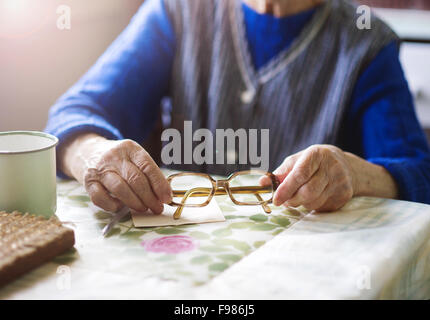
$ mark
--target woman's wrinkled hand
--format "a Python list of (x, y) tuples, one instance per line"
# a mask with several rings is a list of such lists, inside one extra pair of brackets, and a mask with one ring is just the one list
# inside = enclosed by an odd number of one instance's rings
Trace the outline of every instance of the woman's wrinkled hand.
[(148, 153), (137, 143), (131, 140), (112, 141), (96, 135), (89, 135), (76, 140), (64, 153), (63, 158), (67, 161), (65, 166), (71, 174), (84, 185), (93, 203), (104, 210), (115, 212), (126, 206), (135, 211), (143, 212), (150, 208), (157, 215), (163, 211), (163, 203), (168, 203), (173, 199), (170, 186), (160, 169)]
[(274, 172), (281, 183), (274, 195), (273, 202), (276, 205), (282, 205), (295, 207), (301, 205), (310, 210), (314, 210), (323, 212), (337, 210), (346, 204), (357, 192), (357, 178), (352, 166), (346, 154), (340, 149), (334, 146), (328, 145), (314, 145), (300, 152), (286, 158), (282, 164)]

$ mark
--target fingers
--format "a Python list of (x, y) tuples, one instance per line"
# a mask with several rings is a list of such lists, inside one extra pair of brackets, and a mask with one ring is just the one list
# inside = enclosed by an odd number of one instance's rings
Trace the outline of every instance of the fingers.
[(343, 207), (346, 202), (342, 201), (340, 201), (334, 196), (329, 198), (325, 200), (325, 202), (316, 209), (315, 210), (319, 212), (330, 212), (335, 211)]
[(114, 197), (121, 201), (125, 205), (134, 210), (139, 212), (143, 212), (147, 210), (147, 208), (142, 202), (139, 197), (135, 194), (131, 188), (121, 176), (114, 172), (106, 172), (101, 178), (101, 182), (109, 193)]
[(110, 196), (108, 192), (104, 186), (97, 181), (89, 183), (86, 188), (92, 202), (97, 206), (104, 210), (112, 212), (116, 212), (120, 210), (125, 205), (120, 201)]
[(343, 207), (352, 197), (352, 192), (350, 188), (346, 185), (342, 185), (330, 184), (329, 180), (326, 186), (319, 196), (310, 197), (308, 198), (313, 200), (308, 200), (304, 197), (304, 200), (297, 200), (300, 198), (295, 196), (291, 199), (284, 203), (285, 206), (291, 206), (295, 207), (301, 205), (303, 205), (306, 209), (310, 210), (314, 210), (318, 212), (328, 212), (335, 211)]
[(342, 183), (335, 186), (328, 194), (330, 195), (324, 203), (315, 210), (322, 212), (326, 212), (335, 211), (341, 208), (353, 197), (353, 193), (352, 189), (350, 185), (346, 183)]
[[(83, 176), (84, 183), (94, 203), (105, 210), (112, 211), (117, 211), (121, 206), (126, 206), (135, 211), (145, 211), (149, 208), (155, 213), (161, 213), (164, 208), (162, 202), (169, 203), (172, 201), (172, 194), (170, 186), (163, 174), (151, 157), (140, 145), (133, 141), (128, 139), (120, 141), (111, 141), (107, 140), (93, 145), (91, 151), (84, 158), (86, 166)], [(91, 166), (86, 164), (91, 162)]]
[(326, 202), (327, 200), (328, 192), (324, 191), (320, 196), (308, 203), (302, 205), (306, 208), (306, 209), (310, 211), (314, 210), (318, 211)]
[(320, 165), (320, 158), (317, 152), (314, 151), (314, 149), (306, 149), (303, 153), (297, 160), (294, 164), (292, 168), (278, 188), (274, 195), (273, 203), (276, 205), (281, 205), (286, 201), (292, 198), (299, 188), (309, 181), (318, 169)]
[(154, 192), (155, 196), (162, 202), (167, 204), (172, 201), (172, 191), (170, 185), (158, 166), (145, 150), (142, 149), (132, 155), (131, 160), (137, 167), (147, 178), (151, 187)]
[(280, 181), (285, 176), (282, 182), (274, 194), (273, 203), (277, 205), (283, 204), (296, 207), (302, 205), (308, 209), (319, 211), (332, 211), (337, 210), (347, 203), (354, 196), (354, 173), (343, 151), (336, 147), (327, 145), (314, 145), (303, 151), (287, 158), (281, 166), (276, 170)]
[(308, 182), (301, 186), (291, 199), (287, 200), (286, 204), (290, 206), (295, 207), (302, 205), (311, 210), (319, 208), (319, 206), (323, 205), (327, 198), (327, 195), (323, 194), (325, 191), (327, 194), (328, 188), (329, 180), (325, 171), (320, 169), (316, 172)]
[(144, 206), (150, 208), (154, 214), (159, 214), (163, 212), (164, 207), (162, 203), (155, 195), (150, 185), (148, 178), (131, 162), (127, 162), (125, 165), (124, 171), (122, 175), (125, 179), (133, 191), (140, 199)]

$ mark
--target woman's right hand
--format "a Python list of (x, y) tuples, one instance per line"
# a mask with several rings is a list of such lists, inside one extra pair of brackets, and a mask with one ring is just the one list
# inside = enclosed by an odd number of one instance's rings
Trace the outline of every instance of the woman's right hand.
[(160, 214), (163, 210), (163, 203), (170, 203), (172, 199), (172, 192), (169, 184), (160, 169), (148, 153), (137, 143), (131, 140), (108, 140), (95, 134), (83, 134), (74, 139), (59, 150), (60, 168), (68, 175), (74, 178), (84, 185), (93, 203), (104, 210), (116, 212), (125, 206), (137, 212), (144, 212), (149, 208), (153, 213)]

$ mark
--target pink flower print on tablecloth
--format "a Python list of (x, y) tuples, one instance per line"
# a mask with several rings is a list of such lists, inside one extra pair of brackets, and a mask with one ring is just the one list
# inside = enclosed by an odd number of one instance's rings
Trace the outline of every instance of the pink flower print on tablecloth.
[(172, 236), (166, 236), (149, 240), (146, 240), (141, 243), (145, 250), (152, 252), (159, 252), (171, 254), (175, 254), (179, 253), (193, 250), (197, 247), (197, 243), (192, 237), (181, 235), (176, 235)]

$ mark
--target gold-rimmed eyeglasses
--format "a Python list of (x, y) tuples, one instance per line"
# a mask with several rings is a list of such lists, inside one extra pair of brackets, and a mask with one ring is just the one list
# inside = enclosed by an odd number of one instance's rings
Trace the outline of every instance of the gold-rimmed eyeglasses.
[[(274, 192), (279, 185), (279, 181), (273, 173), (260, 170), (237, 171), (225, 179), (216, 180), (207, 174), (190, 172), (179, 173), (173, 174), (167, 177), (173, 192), (173, 201), (168, 205), (178, 207), (173, 215), (174, 219), (179, 219), (184, 207), (203, 207), (209, 204), (214, 195), (228, 195), (234, 204), (239, 205), (261, 205), (263, 209), (266, 213), (271, 213), (271, 208), (267, 205), (272, 202)], [(175, 198), (181, 198), (180, 202), (176, 202)]]

